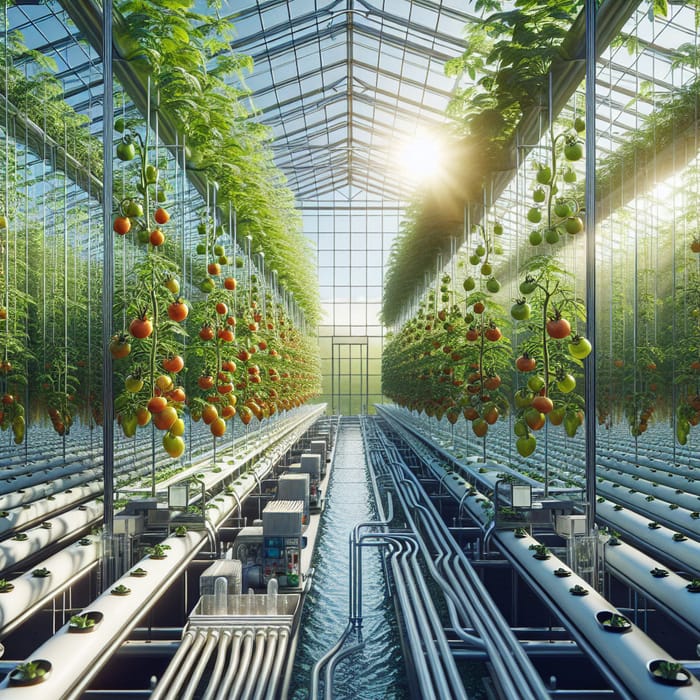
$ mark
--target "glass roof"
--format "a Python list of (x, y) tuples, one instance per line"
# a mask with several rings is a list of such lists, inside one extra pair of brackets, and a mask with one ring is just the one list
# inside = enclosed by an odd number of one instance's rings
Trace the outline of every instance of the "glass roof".
[(256, 69), (247, 81), (260, 121), (273, 129), (275, 159), (299, 201), (321, 198), (331, 192), (356, 188), (385, 199), (402, 200), (410, 194), (411, 186), (396, 164), (396, 153), (402, 140), (410, 140), (419, 132), (444, 128), (446, 121), (445, 112), (454, 82), (444, 75), (444, 62), (464, 52), (463, 28), (473, 17), (464, 12), (464, 1), (439, 2), (399, 0), (337, 0), (330, 2), (306, 0), (273, 0), (266, 2), (236, 2), (237, 11), (230, 16), (238, 31), (233, 49), (253, 56)]

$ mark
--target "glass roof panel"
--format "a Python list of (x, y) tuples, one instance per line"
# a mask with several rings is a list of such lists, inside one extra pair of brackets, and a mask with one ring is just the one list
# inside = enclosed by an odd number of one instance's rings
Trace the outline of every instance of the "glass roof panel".
[[(463, 24), (469, 19), (460, 0), (442, 2), (398, 0), (337, 0), (328, 2), (299, 0), (284, 3), (224, 2), (222, 14), (230, 12), (238, 33), (233, 48), (254, 55), (255, 73), (246, 81), (252, 92), (253, 103), (261, 109), (260, 120), (272, 127), (275, 157), (300, 201), (328, 192), (329, 181), (336, 189), (360, 188), (379, 198), (404, 199), (410, 194), (405, 180), (390, 158), (398, 137), (405, 137), (446, 124), (445, 111), (454, 82), (443, 75), (444, 61), (464, 51)], [(296, 171), (294, 166), (301, 163), (310, 170)]]

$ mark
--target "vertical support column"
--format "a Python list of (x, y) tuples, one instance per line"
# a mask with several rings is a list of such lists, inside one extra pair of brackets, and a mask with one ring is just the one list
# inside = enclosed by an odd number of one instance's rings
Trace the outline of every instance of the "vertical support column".
[(596, 121), (595, 117), (596, 103), (595, 97), (596, 83), (596, 24), (597, 4), (596, 0), (586, 0), (585, 7), (586, 29), (586, 77), (585, 100), (586, 111), (585, 118), (586, 131), (585, 154), (586, 158), (585, 179), (586, 285), (587, 335), (594, 348), (585, 363), (584, 391), (585, 405), (585, 463), (587, 508), (586, 513), (586, 532), (592, 533), (595, 521), (596, 507), (596, 364), (597, 360), (596, 339), (596, 205)]
[(107, 588), (114, 579), (114, 569), (111, 549), (114, 527), (114, 427), (112, 358), (108, 349), (113, 325), (113, 291), (114, 269), (112, 214), (113, 183), (112, 179), (113, 123), (112, 19), (112, 0), (102, 0), (102, 56), (104, 97), (103, 102), (103, 234), (103, 282), (102, 299), (103, 359), (102, 384), (103, 420), (104, 537), (105, 547), (102, 563), (102, 585)]

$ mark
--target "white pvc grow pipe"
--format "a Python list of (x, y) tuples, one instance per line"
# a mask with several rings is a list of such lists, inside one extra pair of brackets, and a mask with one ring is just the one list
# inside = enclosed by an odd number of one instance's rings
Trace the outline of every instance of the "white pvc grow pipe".
[(15, 567), (28, 557), (35, 554), (49, 545), (67, 537), (75, 532), (90, 526), (102, 517), (102, 503), (92, 502), (85, 505), (85, 510), (75, 509), (62, 514), (48, 520), (51, 524), (50, 529), (38, 527), (26, 532), (28, 538), (22, 541), (10, 539), (0, 542), (0, 571)]
[(598, 504), (598, 514), (600, 518), (612, 524), (614, 528), (642, 541), (657, 551), (662, 559), (673, 561), (681, 568), (687, 569), (700, 577), (700, 542), (689, 538), (683, 541), (673, 541), (674, 531), (662, 526), (657, 529), (649, 529), (649, 519), (630, 510), (624, 509), (616, 511), (612, 503), (606, 501)]
[[(517, 562), (521, 572), (526, 572), (529, 578), (536, 581), (539, 589), (553, 604), (553, 610), (558, 610), (564, 616), (566, 625), (574, 634), (578, 633), (579, 643), (584, 642), (604, 661), (630, 692), (629, 698), (670, 698), (674, 700), (698, 698), (700, 691), (700, 681), (692, 675), (689, 685), (676, 687), (664, 685), (655, 681), (647, 669), (647, 664), (654, 659), (670, 659), (669, 655), (634, 624), (629, 632), (616, 634), (605, 630), (595, 617), (599, 611), (609, 611), (619, 614), (612, 605), (575, 574), (565, 578), (554, 576), (554, 570), (563, 566), (563, 562), (553, 556), (544, 561), (535, 559), (529, 547), (537, 542), (532, 537), (519, 538), (503, 533), (499, 538), (499, 544), (508, 550), (513, 560)], [(569, 589), (576, 584), (581, 585), (590, 592), (584, 596), (573, 596)]]
[(640, 591), (647, 597), (662, 605), (685, 626), (692, 629), (700, 639), (700, 594), (688, 592), (688, 581), (674, 572), (668, 572), (662, 577), (655, 577), (651, 571), (661, 568), (658, 562), (625, 543), (613, 546), (605, 545), (605, 559), (606, 569), (623, 577), (631, 586)]
[(18, 627), (34, 611), (63, 590), (80, 575), (84, 574), (97, 563), (101, 554), (101, 544), (99, 540), (84, 546), (76, 544), (38, 563), (37, 568), (47, 568), (51, 573), (50, 577), (36, 578), (30, 571), (12, 580), (13, 590), (0, 594), (0, 633), (5, 636)]

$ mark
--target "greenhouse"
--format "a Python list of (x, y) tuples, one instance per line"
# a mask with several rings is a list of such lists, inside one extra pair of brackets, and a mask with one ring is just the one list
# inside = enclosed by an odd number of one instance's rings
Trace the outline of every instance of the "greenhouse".
[(2, 0), (0, 140), (0, 699), (311, 700), (322, 698), (479, 700), (700, 699), (700, 1), (684, 0)]

